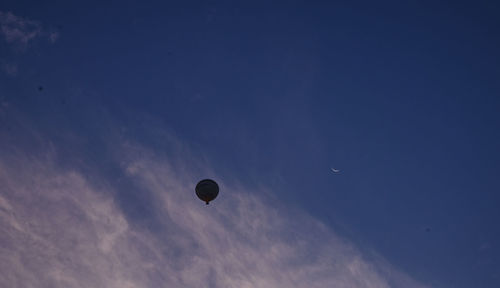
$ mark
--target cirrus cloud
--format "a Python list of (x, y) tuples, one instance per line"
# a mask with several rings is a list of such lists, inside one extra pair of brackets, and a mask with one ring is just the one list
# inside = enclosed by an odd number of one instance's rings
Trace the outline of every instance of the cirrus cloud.
[[(187, 153), (174, 152), (168, 155), (134, 143), (134, 141), (116, 141), (116, 167), (130, 185), (115, 186), (111, 175), (87, 175), (83, 171), (94, 164), (82, 158), (81, 166), (65, 167), (57, 161), (58, 151), (51, 148), (37, 156), (29, 156), (21, 151), (0, 154), (0, 280), (7, 287), (69, 288), (78, 287), (136, 288), (159, 287), (257, 287), (262, 288), (275, 287), (351, 287), (426, 287), (380, 258), (367, 254), (323, 224), (302, 211), (280, 205), (265, 188), (254, 191), (226, 179), (218, 179), (222, 193), (213, 204), (206, 206), (195, 198), (192, 187), (200, 175), (213, 175), (209, 165), (200, 168)], [(148, 199), (150, 217), (154, 217), (155, 225), (148, 227), (133, 219), (119, 202), (124, 192), (136, 194), (137, 198)]]
[(16, 15), (11, 12), (4, 12), (0, 11), (0, 33), (4, 38), (7, 43), (14, 45), (23, 49), (27, 47), (28, 44), (35, 39), (40, 37), (47, 38), (53, 44), (58, 38), (59, 34), (55, 31), (49, 32), (44, 31), (41, 24), (37, 21), (32, 20), (21, 17)]

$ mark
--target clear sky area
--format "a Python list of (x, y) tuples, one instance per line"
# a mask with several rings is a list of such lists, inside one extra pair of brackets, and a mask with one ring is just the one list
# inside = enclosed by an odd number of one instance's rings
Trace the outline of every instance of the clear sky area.
[[(500, 287), (500, 1), (45, 1), (3, 0), (0, 7), (0, 287), (43, 288), (103, 287), (110, 288), (204, 287), (217, 288), (433, 287), (437, 288)], [(195, 185), (206, 177), (217, 181), (221, 191), (208, 206), (195, 196)]]

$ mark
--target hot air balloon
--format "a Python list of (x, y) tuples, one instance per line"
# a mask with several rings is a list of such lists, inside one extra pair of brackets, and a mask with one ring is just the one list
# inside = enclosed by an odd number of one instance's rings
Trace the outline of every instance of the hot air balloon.
[(209, 179), (206, 179), (199, 181), (195, 189), (197, 197), (203, 201), (208, 205), (210, 201), (214, 200), (217, 196), (219, 192), (219, 187), (217, 183), (213, 180)]

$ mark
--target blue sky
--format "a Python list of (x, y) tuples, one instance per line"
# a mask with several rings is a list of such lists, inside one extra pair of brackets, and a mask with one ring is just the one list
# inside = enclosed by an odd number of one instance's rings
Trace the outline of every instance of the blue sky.
[[(414, 2), (393, 1), (374, 3), (370, 1), (328, 3), (297, 1), (236, 2), (224, 1), (194, 2), (89, 1), (75, 2), (4, 1), (0, 6), (0, 184), (0, 242), (3, 246), (0, 279), (12, 287), (61, 287), (199, 287), (429, 287), (499, 287), (500, 279), (499, 179), (500, 163), (500, 53), (498, 3), (484, 1)], [(207, 207), (193, 196), (196, 182), (210, 176), (222, 185), (218, 200)]]

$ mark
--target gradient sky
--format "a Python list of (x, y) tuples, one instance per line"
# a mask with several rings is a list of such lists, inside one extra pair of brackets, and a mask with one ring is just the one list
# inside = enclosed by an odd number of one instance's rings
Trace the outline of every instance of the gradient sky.
[[(40, 1), (6, 0), (0, 6), (0, 282), (9, 287), (261, 287), (500, 287), (500, 22), (500, 5), (495, 1), (329, 1), (239, 1)], [(219, 182), (222, 193), (207, 207), (193, 195), (197, 180), (209, 177)]]

